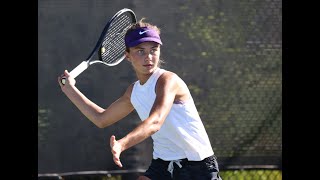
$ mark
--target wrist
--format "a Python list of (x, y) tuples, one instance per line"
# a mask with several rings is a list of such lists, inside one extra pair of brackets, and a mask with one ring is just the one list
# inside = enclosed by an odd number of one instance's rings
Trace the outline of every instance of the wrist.
[(127, 141), (125, 136), (124, 138), (122, 138), (119, 140), (118, 141), (119, 145), (120, 143), (121, 148), (121, 152), (125, 151), (127, 148)]

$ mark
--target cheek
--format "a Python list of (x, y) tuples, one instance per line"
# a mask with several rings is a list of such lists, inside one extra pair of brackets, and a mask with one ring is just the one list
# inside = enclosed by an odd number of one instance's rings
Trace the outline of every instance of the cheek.
[(160, 53), (156, 53), (153, 57), (153, 59), (158, 60), (160, 57)]
[(135, 57), (136, 56), (131, 56), (130, 60), (128, 60), (132, 63), (130, 64), (136, 65), (134, 64), (139, 64), (143, 63), (143, 58)]

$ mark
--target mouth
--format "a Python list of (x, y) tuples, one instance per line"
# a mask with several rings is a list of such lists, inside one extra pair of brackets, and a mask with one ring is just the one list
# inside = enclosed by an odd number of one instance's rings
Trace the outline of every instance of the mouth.
[(146, 67), (152, 67), (154, 65), (150, 64), (147, 64), (142, 66)]

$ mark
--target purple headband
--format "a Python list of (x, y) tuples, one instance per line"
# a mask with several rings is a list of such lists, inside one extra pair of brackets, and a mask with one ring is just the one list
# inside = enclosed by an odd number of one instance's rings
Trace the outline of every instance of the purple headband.
[(133, 47), (141, 43), (151, 41), (155, 42), (161, 45), (162, 45), (162, 43), (159, 35), (157, 31), (151, 28), (143, 27), (141, 28), (137, 28), (126, 34), (125, 39), (125, 44), (127, 48)]

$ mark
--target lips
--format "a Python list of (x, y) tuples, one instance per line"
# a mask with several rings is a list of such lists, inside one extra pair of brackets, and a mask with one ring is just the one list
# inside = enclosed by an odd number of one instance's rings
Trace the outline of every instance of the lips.
[(142, 65), (145, 67), (152, 67), (154, 65), (150, 64), (146, 64), (148, 65)]

